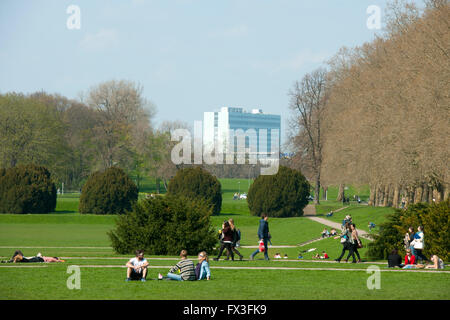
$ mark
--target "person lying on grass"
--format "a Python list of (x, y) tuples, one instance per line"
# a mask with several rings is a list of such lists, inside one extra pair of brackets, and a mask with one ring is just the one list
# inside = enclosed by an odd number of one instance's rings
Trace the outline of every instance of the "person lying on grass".
[(54, 262), (64, 262), (66, 261), (60, 259), (57, 257), (52, 257), (42, 256), (39, 252), (36, 256), (30, 257), (25, 257), (21, 251), (19, 250), (15, 250), (14, 254), (10, 260), (6, 261), (2, 261), (2, 263), (36, 263), (47, 262), (45, 263)]
[[(187, 259), (187, 251), (183, 249), (180, 253), (181, 260), (173, 267), (169, 271), (166, 277), (159, 275), (158, 279), (162, 280), (163, 279), (167, 279), (181, 281), (191, 281), (196, 280), (196, 277), (194, 264), (191, 260)], [(175, 274), (178, 270), (180, 274)]]
[(430, 259), (432, 263), (432, 264), (427, 265), (425, 268), (428, 269), (444, 269), (445, 267), (443, 260), (436, 255), (432, 255), (432, 256)]
[(144, 258), (144, 254), (143, 250), (136, 250), (136, 257), (129, 260), (127, 264), (126, 263), (127, 271), (127, 277), (126, 281), (137, 280), (144, 282), (146, 281), (147, 272), (147, 268), (149, 264), (147, 260)]

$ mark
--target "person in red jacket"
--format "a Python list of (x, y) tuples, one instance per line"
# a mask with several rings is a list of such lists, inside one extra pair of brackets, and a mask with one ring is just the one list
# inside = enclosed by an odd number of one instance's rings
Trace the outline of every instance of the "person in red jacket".
[(416, 264), (415, 257), (415, 256), (411, 254), (411, 250), (407, 248), (405, 258), (405, 263), (403, 268), (415, 268), (415, 262)]

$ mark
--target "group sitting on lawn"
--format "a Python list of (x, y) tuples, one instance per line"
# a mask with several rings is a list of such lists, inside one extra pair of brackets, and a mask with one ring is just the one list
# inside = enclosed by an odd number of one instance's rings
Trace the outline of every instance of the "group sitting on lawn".
[[(198, 262), (195, 267), (193, 261), (187, 258), (187, 250), (182, 250), (180, 254), (181, 259), (175, 266), (171, 268), (166, 276), (159, 274), (158, 276), (158, 280), (172, 280), (183, 281), (204, 280), (202, 279), (210, 280), (211, 276), (207, 254), (204, 250), (198, 254)], [(135, 258), (130, 259), (126, 265), (127, 267), (127, 281), (136, 280), (144, 282), (146, 281), (148, 262), (144, 257), (144, 254), (142, 250), (137, 250)]]
[(431, 264), (426, 265), (424, 264), (417, 264), (416, 257), (412, 253), (410, 249), (406, 249), (406, 254), (404, 258), (404, 262), (402, 265), (402, 259), (398, 253), (397, 249), (394, 249), (388, 257), (388, 266), (394, 268), (396, 267), (406, 269), (444, 269), (445, 267), (443, 260), (436, 255), (432, 255), (431, 259)]

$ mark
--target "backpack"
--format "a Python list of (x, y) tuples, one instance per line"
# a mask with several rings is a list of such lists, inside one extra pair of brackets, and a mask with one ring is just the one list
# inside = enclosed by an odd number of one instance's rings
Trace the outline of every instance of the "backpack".
[(236, 236), (236, 242), (240, 241), (241, 239), (241, 233), (240, 229), (237, 229), (236, 232), (235, 238)]

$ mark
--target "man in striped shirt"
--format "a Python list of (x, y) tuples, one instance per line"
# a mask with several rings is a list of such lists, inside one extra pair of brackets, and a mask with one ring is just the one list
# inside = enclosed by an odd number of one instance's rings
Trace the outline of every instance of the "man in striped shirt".
[[(173, 267), (172, 267), (166, 277), (173, 280), (184, 281), (196, 280), (194, 262), (188, 259), (187, 258), (187, 252), (186, 250), (182, 250), (180, 254), (181, 260)], [(177, 270), (179, 270), (181, 274), (176, 274)]]

